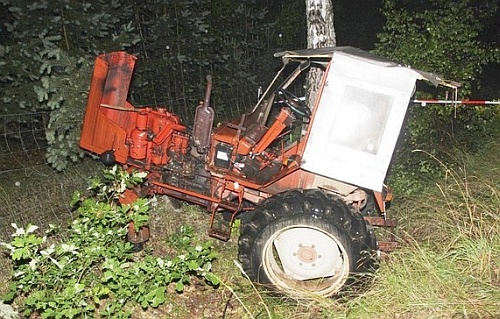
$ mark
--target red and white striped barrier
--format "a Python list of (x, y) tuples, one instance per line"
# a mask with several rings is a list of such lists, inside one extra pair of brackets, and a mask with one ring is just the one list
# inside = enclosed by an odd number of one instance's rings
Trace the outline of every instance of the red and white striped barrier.
[(464, 104), (483, 105), (500, 105), (500, 101), (496, 101), (476, 100), (424, 100), (416, 99), (411, 101), (413, 102), (411, 103), (418, 103), (424, 106), (427, 104)]

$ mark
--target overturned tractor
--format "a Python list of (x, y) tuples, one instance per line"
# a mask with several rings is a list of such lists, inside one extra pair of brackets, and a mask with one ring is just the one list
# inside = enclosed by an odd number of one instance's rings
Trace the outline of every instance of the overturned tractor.
[[(395, 226), (395, 221), (387, 217), (386, 205), (391, 199), (391, 192), (383, 183), (410, 100), (414, 92), (416, 80), (427, 80), (436, 85), (455, 86), (433, 74), (413, 69), (351, 47), (337, 47), (276, 53), (285, 63), (252, 111), (213, 128), (214, 111), (210, 104), (212, 81), (208, 76), (205, 98), (196, 109), (193, 126), (186, 126), (179, 117), (162, 107), (137, 108), (126, 100), (136, 58), (124, 52), (105, 53), (96, 59), (80, 142), (82, 148), (98, 155), (105, 164), (117, 163), (127, 168), (148, 172), (146, 183), (127, 193), (124, 202), (154, 194), (163, 194), (203, 206), (211, 213), (209, 232), (211, 236), (224, 240), (229, 239), (231, 226), (237, 215), (242, 217), (239, 244), (239, 258), (250, 278), (279, 292), (294, 296), (316, 295), (333, 296), (348, 283), (350, 276), (375, 269), (377, 250), (391, 248), (391, 242), (376, 242), (373, 226)], [(309, 95), (305, 90), (306, 73), (311, 69), (321, 69), (323, 75), (314, 101), (309, 103), (303, 97)], [(137, 233), (130, 227), (129, 240), (142, 241), (148, 238), (147, 232)]]

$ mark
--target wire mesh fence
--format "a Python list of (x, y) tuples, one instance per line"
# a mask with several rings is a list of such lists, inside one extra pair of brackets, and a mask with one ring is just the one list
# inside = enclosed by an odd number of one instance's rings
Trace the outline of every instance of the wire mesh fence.
[(47, 112), (29, 112), (13, 114), (0, 115), (0, 174), (13, 170), (24, 169), (45, 165), (45, 152), (47, 148), (47, 144), (45, 138), (45, 129), (47, 125), (50, 114)]
[(87, 187), (87, 177), (91, 175), (98, 170), (96, 163), (89, 159), (77, 165), (71, 165), (67, 171), (59, 173), (54, 170), (47, 164), (45, 156), (48, 146), (45, 137), (45, 132), (50, 116), (50, 112), (26, 112), (22, 113), (0, 115), (0, 241), (10, 240), (10, 235), (13, 231), (12, 223), (22, 226), (29, 224), (34, 224), (44, 228), (50, 223), (57, 224), (62, 224), (72, 219), (72, 210), (70, 203), (73, 192), (78, 189), (83, 190)]
[(88, 187), (88, 177), (97, 173), (101, 167), (94, 160), (88, 159), (77, 165), (71, 165), (65, 172), (57, 172), (45, 164), (22, 169), (8, 171), (0, 175), (0, 241), (7, 241), (13, 232), (12, 223), (22, 226), (33, 224), (47, 230), (49, 223), (64, 226), (66, 222), (73, 219), (73, 210), (69, 203), (76, 189), (83, 191)]

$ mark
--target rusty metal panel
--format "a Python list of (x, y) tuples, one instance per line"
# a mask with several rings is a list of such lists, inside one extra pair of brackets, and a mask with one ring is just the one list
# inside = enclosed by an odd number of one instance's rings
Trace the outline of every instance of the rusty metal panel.
[[(127, 100), (128, 91), (133, 70), (136, 58), (124, 52), (115, 52), (101, 55), (96, 59), (90, 87), (89, 97), (87, 102), (80, 143), (81, 147), (95, 153), (100, 154), (109, 150), (114, 150), (117, 161), (124, 162), (128, 155), (128, 150), (125, 144), (127, 135), (134, 127), (136, 112), (133, 112), (134, 108)], [(131, 112), (120, 110), (110, 109), (114, 106), (131, 110)]]

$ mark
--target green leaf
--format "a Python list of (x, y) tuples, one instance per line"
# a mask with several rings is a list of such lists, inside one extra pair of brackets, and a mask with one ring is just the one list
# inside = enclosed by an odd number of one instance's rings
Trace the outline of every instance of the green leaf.
[(160, 287), (156, 289), (156, 292), (154, 297), (152, 301), (151, 302), (151, 306), (155, 308), (164, 303), (166, 299), (165, 292), (166, 294), (166, 288), (164, 287)]
[(43, 38), (48, 41), (55, 42), (59, 41), (63, 38), (62, 37), (61, 35), (52, 35), (54, 36), (50, 36)]
[(48, 99), (48, 92), (45, 88), (38, 86), (33, 86), (34, 90), (37, 95), (38, 102), (43, 102), (43, 101)]
[[(4, 301), (9, 302), (13, 301), (13, 300), (17, 295), (17, 285), (15, 284), (11, 284), (11, 288), (8, 293), (4, 294), (2, 298), (3, 298)], [(12, 289), (12, 286), (14, 286), (14, 289)]]
[(213, 285), (219, 285), (220, 283), (220, 278), (215, 275), (212, 273), (209, 272), (205, 274), (205, 277), (208, 282)]
[(175, 285), (175, 290), (178, 292), (182, 292), (184, 289), (184, 284), (180, 281), (178, 281)]
[(200, 265), (199, 264), (196, 260), (191, 260), (188, 262), (188, 266), (189, 270), (196, 270), (198, 269)]
[(20, 260), (28, 256), (27, 249), (23, 248), (24, 249), (18, 249), (13, 252), (12, 255), (11, 254), (13, 260)]
[(45, 73), (50, 74), (51, 68), (51, 63), (49, 61), (45, 61), (40, 67), (39, 69), (39, 73), (40, 75), (45, 74)]
[(81, 201), (81, 194), (78, 190), (74, 192), (70, 203), (70, 206), (73, 207), (78, 203)]

